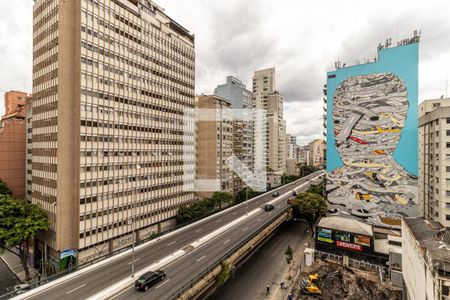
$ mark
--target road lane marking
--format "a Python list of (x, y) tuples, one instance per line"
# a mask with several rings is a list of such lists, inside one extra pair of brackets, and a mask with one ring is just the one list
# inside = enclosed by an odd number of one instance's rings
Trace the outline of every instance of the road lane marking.
[(203, 230), (202, 229), (202, 228), (199, 229), (195, 231), (197, 233)]
[(222, 219), (220, 219), (215, 222), (218, 223), (222, 221)]
[(128, 263), (127, 265), (129, 265), (133, 263), (134, 262), (136, 262), (140, 260), (142, 258), (138, 258), (133, 261)]
[(200, 261), (206, 257), (206, 255), (203, 256), (196, 261), (199, 262)]
[(230, 240), (231, 239), (229, 239), (225, 241), (224, 244), (228, 243)]
[[(96, 270), (106, 268), (110, 264), (130, 254), (132, 250), (128, 250), (121, 253), (110, 258), (71, 274), (63, 277), (45, 285), (43, 285), (35, 289), (31, 292), (28, 292), (25, 297), (19, 297), (19, 299), (24, 299), (30, 297), (34, 297), (41, 294), (48, 292), (48, 290), (64, 284), (70, 281), (84, 276), (87, 274)], [(297, 190), (304, 189), (307, 184), (311, 181), (319, 177), (324, 176), (324, 172), (321, 172), (320, 175), (313, 174), (306, 177), (296, 182), (298, 186), (295, 187)], [(154, 244), (153, 242), (157, 242), (161, 241), (169, 236), (184, 231), (182, 230), (177, 230), (159, 238), (155, 239), (151, 242), (136, 247), (140, 250), (148, 248), (150, 245)], [(251, 200), (252, 206), (256, 205), (261, 202), (269, 199), (269, 197), (263, 197), (264, 195), (260, 195)], [(166, 266), (171, 265), (177, 262), (177, 260), (173, 260)], [(250, 215), (254, 215), (254, 210), (248, 214)], [(182, 229), (187, 229), (191, 226), (187, 226)], [(237, 212), (236, 212), (231, 213), (236, 216)], [(133, 289), (133, 286), (130, 286), (129, 289)], [(113, 298), (122, 293), (120, 293), (111, 298)], [(232, 222), (228, 223), (232, 224), (237, 225)], [(155, 264), (160, 262), (159, 259)], [(220, 235), (224, 233), (221, 231)], [(124, 292), (127, 290), (125, 288)], [(224, 213), (227, 211), (223, 211)], [(201, 220), (204, 221), (205, 219)]]
[(172, 242), (168, 244), (167, 243), (167, 247), (168, 247), (175, 244), (177, 242), (175, 241), (173, 242)]
[(246, 231), (248, 228), (249, 227), (245, 227), (242, 231)]
[(159, 285), (154, 288), (157, 289), (159, 288), (171, 280), (169, 279), (168, 279)]
[(79, 289), (83, 288), (83, 287), (87, 285), (85, 284), (82, 285), (66, 293), (67, 295), (72, 293)]

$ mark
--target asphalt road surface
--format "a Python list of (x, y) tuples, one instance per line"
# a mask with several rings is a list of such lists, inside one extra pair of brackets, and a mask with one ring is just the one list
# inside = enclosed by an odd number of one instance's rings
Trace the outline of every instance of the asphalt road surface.
[(266, 286), (269, 284), (273, 290), (283, 280), (285, 275), (283, 272), (286, 266), (286, 258), (284, 253), (290, 244), (294, 252), (299, 248), (303, 247), (308, 238), (308, 233), (306, 233), (306, 224), (298, 222), (289, 222), (283, 226), (253, 255), (242, 265), (235, 271), (233, 279), (231, 278), (208, 298), (210, 300), (230, 300), (253, 299), (265, 298)]
[(10, 271), (6, 265), (3, 260), (0, 259), (0, 295), (8, 292), (7, 288), (11, 288), (16, 285), (20, 284), (20, 283), (16, 276)]
[[(210, 242), (163, 269), (167, 272), (167, 278), (162, 286), (156, 286), (144, 294), (133, 290), (125, 290), (118, 298), (138, 299), (143, 296), (149, 299), (164, 299), (163, 295), (168, 295), (180, 287), (199, 271), (216, 256), (235, 244), (234, 242), (243, 237), (255, 227), (261, 225), (251, 220), (247, 220), (248, 228), (239, 232), (231, 231), (230, 241), (226, 243), (221, 239), (222, 247), (217, 247), (216, 243)], [(76, 277), (62, 284), (48, 288), (38, 294), (28, 297), (27, 299), (65, 300), (76, 299), (85, 299), (107, 288), (130, 275), (131, 267), (131, 253), (114, 261)], [(212, 217), (204, 222), (200, 222), (187, 230), (178, 232), (158, 242), (137, 251), (135, 255), (135, 268), (136, 272), (152, 264), (203, 236), (214, 231), (246, 213), (246, 204), (234, 206), (225, 214)], [(251, 211), (274, 199), (270, 192), (254, 201), (248, 202), (248, 211)], [(310, 178), (306, 177), (299, 180), (294, 185), (289, 184), (277, 189), (281, 195), (306, 182)], [(281, 211), (282, 207), (276, 207), (274, 211)], [(247, 226), (243, 226), (241, 230)]]

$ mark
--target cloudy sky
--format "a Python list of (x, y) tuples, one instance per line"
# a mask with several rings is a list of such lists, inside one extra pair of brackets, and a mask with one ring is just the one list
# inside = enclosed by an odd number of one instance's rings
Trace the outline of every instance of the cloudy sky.
[[(342, 1), (320, 0), (310, 1), (288, 0), (230, 0), (224, 1), (202, 0), (157, 0), (158, 4), (166, 9), (166, 13), (196, 35), (197, 93), (212, 93), (216, 85), (223, 83), (227, 75), (236, 75), (250, 87), (253, 70), (275, 66), (277, 74), (277, 85), (285, 100), (285, 115), (288, 133), (296, 135), (301, 144), (321, 135), (322, 109), (322, 87), (326, 80), (326, 72), (334, 69), (334, 61), (340, 60), (352, 64), (358, 59), (372, 58), (376, 56), (376, 45), (391, 36), (394, 44), (399, 39), (411, 37), (414, 30), (422, 29), (419, 75), (420, 100), (439, 97), (446, 92), (446, 74), (450, 72), (450, 3), (446, 0), (419, 1), (411, 0), (388, 0), (366, 1), (348, 0)], [(0, 94), (10, 89), (31, 91), (31, 64), (32, 0), (3, 1), (0, 5)]]

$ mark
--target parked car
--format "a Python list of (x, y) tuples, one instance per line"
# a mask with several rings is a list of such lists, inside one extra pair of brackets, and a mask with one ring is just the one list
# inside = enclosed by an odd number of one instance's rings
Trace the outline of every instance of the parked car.
[(135, 287), (137, 290), (141, 290), (146, 291), (151, 287), (162, 281), (166, 278), (166, 276), (165, 272), (161, 270), (156, 270), (158, 271), (151, 271), (144, 274), (139, 277), (135, 282)]
[(295, 200), (293, 198), (289, 198), (287, 201), (288, 206), (289, 205), (292, 205), (293, 200)]
[(264, 207), (264, 210), (267, 211), (272, 211), (274, 209), (274, 205), (270, 204), (266, 204)]
[(276, 191), (272, 193), (272, 197), (278, 197), (279, 196), (279, 192), (277, 191)]
[(292, 191), (292, 196), (297, 196), (298, 195), (297, 191), (293, 190)]

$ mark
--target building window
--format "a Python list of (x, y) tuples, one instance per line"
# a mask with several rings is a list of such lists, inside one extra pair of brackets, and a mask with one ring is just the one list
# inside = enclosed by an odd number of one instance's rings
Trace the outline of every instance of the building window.
[(450, 221), (450, 215), (446, 215), (446, 221)]
[(433, 103), (433, 108), (440, 107), (440, 103)]
[(446, 196), (449, 197), (450, 197), (450, 191), (448, 189), (446, 192)]
[(446, 118), (446, 123), (449, 124), (450, 124), (450, 118)]

